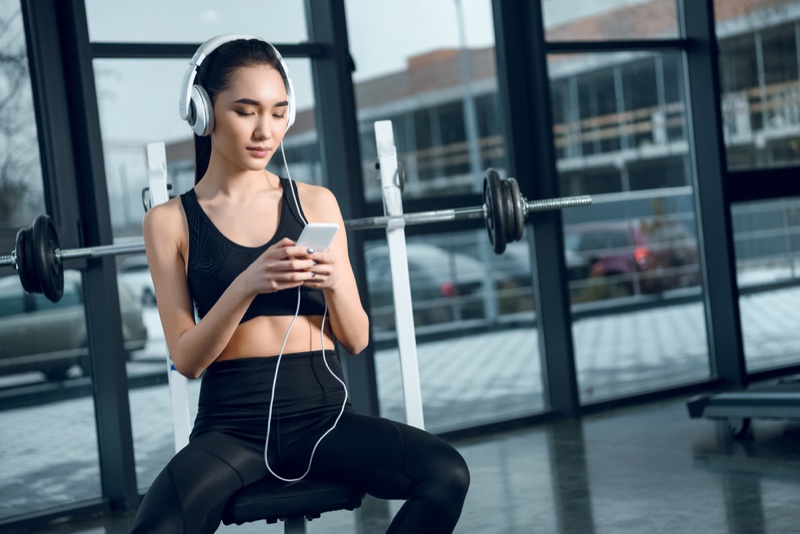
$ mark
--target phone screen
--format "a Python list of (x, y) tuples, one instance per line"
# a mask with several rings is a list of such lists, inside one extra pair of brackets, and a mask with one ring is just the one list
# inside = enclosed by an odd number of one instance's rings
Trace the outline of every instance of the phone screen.
[(315, 250), (324, 252), (329, 248), (339, 227), (337, 223), (309, 223), (304, 228), (300, 236), (296, 242), (297, 246), (301, 246)]

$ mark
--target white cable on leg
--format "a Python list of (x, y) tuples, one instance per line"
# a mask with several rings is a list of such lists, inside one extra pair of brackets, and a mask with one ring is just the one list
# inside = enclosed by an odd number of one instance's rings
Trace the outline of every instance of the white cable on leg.
[[(401, 219), (390, 223), (386, 226), (396, 318), (396, 327), (406, 412), (407, 424), (424, 430), (424, 422), (412, 305), (404, 224)], [(374, 124), (380, 168), (381, 182), (385, 214), (389, 216), (402, 215), (403, 211), (400, 187), (396, 181), (397, 169), (397, 158), (391, 121), (378, 121)]]

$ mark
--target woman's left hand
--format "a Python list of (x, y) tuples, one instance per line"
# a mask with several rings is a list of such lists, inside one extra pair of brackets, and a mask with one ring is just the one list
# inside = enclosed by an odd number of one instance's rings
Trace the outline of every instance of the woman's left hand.
[(303, 284), (304, 286), (319, 289), (334, 287), (339, 280), (340, 269), (336, 262), (334, 255), (330, 251), (326, 252), (314, 252), (307, 257), (315, 262), (309, 270), (312, 274), (312, 278), (306, 280)]

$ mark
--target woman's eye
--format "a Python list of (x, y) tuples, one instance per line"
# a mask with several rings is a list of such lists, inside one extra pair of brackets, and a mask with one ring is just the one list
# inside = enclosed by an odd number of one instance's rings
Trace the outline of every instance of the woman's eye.
[(285, 118), (285, 114), (274, 114), (273, 117), (277, 119), (281, 119)]
[(240, 116), (249, 116), (253, 114), (240, 110), (235, 110), (236, 114)]

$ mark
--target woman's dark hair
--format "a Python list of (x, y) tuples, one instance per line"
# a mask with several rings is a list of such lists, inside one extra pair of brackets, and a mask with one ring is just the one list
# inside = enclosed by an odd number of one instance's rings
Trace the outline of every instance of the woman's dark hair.
[[(257, 39), (231, 41), (222, 45), (205, 58), (199, 67), (195, 82), (204, 88), (208, 94), (213, 105), (218, 94), (228, 88), (232, 82), (234, 73), (239, 68), (266, 64), (272, 66), (285, 78), (285, 74), (280, 66), (280, 62), (272, 46), (265, 42)], [(202, 137), (194, 134), (195, 154), (195, 186), (206, 173), (209, 164), (211, 153), (211, 136)]]

